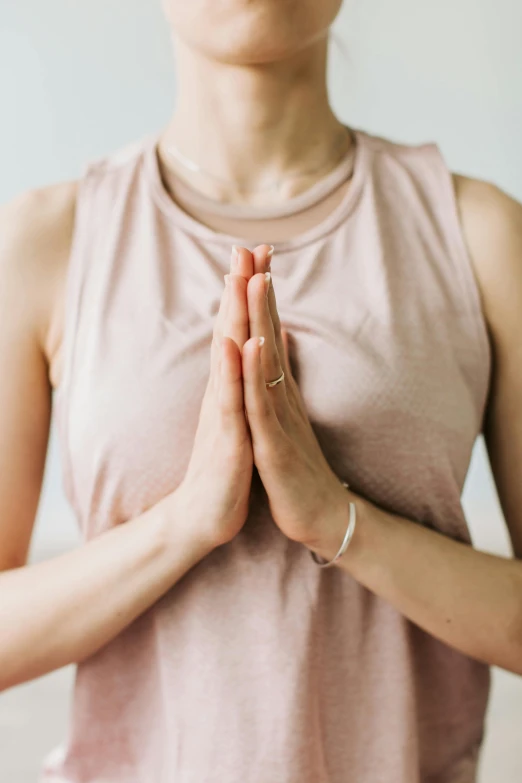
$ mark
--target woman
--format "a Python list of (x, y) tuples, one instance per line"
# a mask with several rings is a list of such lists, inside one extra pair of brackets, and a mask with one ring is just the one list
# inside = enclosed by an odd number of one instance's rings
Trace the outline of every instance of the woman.
[[(449, 173), (435, 144), (401, 145), (343, 125), (329, 106), (326, 87), (328, 32), (341, 0), (255, 3), (167, 0), (166, 11), (175, 38), (179, 80), (177, 108), (166, 129), (88, 165), (80, 180), (26, 194), (5, 207), (2, 215), (0, 442), (2, 461), (0, 532), (0, 687), (7, 688), (72, 662), (78, 663), (69, 737), (44, 763), (41, 780), (56, 783), (201, 783), (345, 783), (470, 783), (475, 780), (492, 663), (522, 674), (522, 498), (518, 473), (522, 457), (522, 367), (518, 337), (522, 329), (521, 207), (495, 186)], [(44, 563), (25, 565), (44, 467), (53, 387), (67, 492), (85, 536), (84, 546)], [(483, 430), (516, 555), (512, 561), (473, 550), (460, 501), (474, 439)]]

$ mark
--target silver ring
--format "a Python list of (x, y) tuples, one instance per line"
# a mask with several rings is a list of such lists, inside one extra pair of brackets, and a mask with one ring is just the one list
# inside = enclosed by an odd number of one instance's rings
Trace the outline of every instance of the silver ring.
[(278, 384), (284, 380), (284, 371), (282, 371), (280, 376), (276, 379), (268, 382), (265, 382), (267, 388), (268, 387), (272, 387)]

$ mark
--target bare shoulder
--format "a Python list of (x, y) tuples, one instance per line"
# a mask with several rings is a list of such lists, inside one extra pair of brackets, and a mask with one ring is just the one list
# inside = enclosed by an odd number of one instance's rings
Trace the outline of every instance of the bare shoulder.
[(518, 330), (519, 335), (522, 329), (522, 204), (495, 185), (489, 182), (454, 174), (453, 178), (463, 231), (479, 284), (486, 318), (492, 334), (496, 341), (498, 350), (508, 346)]
[(73, 232), (76, 200), (77, 181), (68, 181), (24, 192), (0, 207), (0, 294), (4, 317), (17, 320), (24, 319), (26, 328), (34, 329), (35, 338), (45, 355), (50, 359), (58, 348), (61, 328), (61, 302)]
[(508, 528), (515, 556), (522, 559), (522, 495), (520, 477), (520, 465), (522, 461), (522, 330), (522, 205), (493, 184), (455, 175), (455, 186), (464, 233), (479, 284), (486, 318), (491, 336), (494, 355), (492, 381), (483, 430), (490, 462), (502, 509)]

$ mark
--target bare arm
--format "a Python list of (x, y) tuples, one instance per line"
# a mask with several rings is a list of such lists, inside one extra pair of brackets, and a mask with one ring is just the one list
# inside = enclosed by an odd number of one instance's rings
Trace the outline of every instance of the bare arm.
[(457, 176), (457, 191), (461, 205), (463, 225), (474, 260), (493, 349), (493, 366), (492, 385), (485, 423), (484, 436), (500, 502), (509, 531), (515, 557), (522, 558), (522, 205), (491, 184)]
[(157, 504), (140, 516), (111, 529), (77, 549), (41, 563), (8, 570), (0, 575), (0, 691), (73, 662), (78, 662), (92, 654), (114, 637), (157, 600), (213, 548), (189, 523), (188, 512), (176, 504), (176, 492), (163, 503)]
[[(27, 565), (26, 560), (43, 478), (52, 400), (46, 356), (52, 318), (50, 304), (63, 280), (63, 263), (69, 250), (74, 211), (75, 186), (67, 183), (21, 197), (3, 209), (0, 216), (0, 686), (0, 691), (95, 653), (172, 587), (188, 570), (219, 544), (226, 542), (240, 528), (246, 515), (251, 474), (245, 449), (250, 450), (243, 408), (239, 350), (233, 340), (226, 340), (221, 355), (215, 341), (210, 376), (197, 441), (185, 479), (175, 491), (137, 517), (111, 529), (77, 549), (42, 563)], [(221, 309), (215, 325), (215, 337), (230, 333)], [(228, 472), (216, 452), (226, 452)], [(217, 357), (221, 356), (221, 370), (218, 375)], [(206, 493), (197, 490), (204, 481)]]
[[(500, 500), (509, 530), (515, 556), (511, 559), (487, 554), (383, 510), (353, 493), (349, 493), (358, 506), (360, 519), (353, 541), (339, 565), (372, 591), (386, 599), (410, 619), (428, 632), (472, 657), (522, 675), (522, 293), (522, 206), (492, 185), (461, 177), (455, 177), (465, 236), (474, 261), (494, 350), (493, 380), (486, 418), (485, 436)], [(346, 502), (340, 493), (328, 537), (310, 547), (329, 559), (334, 556), (343, 537), (346, 524)]]

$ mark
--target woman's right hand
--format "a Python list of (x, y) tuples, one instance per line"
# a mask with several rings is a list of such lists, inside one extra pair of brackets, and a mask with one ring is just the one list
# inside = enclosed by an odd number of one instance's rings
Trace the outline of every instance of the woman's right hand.
[[(244, 408), (241, 349), (249, 336), (249, 321), (247, 303), (247, 278), (242, 274), (230, 274), (227, 278), (215, 323), (211, 348), (210, 374), (203, 399), (193, 448), (185, 476), (175, 492), (177, 506), (181, 505), (192, 525), (196, 525), (213, 548), (231, 540), (241, 529), (247, 517), (253, 465), (253, 455), (250, 435)], [(248, 269), (250, 252), (242, 248), (240, 251), (244, 265)]]

